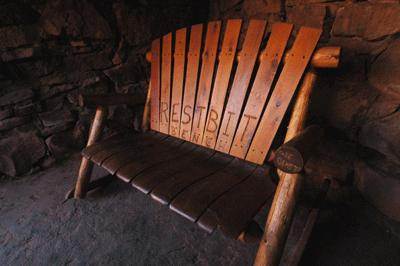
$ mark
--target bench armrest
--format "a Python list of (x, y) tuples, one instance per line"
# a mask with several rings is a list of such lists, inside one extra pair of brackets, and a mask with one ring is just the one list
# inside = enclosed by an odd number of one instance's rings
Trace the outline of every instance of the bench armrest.
[(277, 168), (283, 172), (292, 174), (301, 172), (308, 159), (311, 157), (317, 146), (324, 138), (325, 132), (322, 128), (316, 125), (305, 128), (300, 134), (299, 134), (284, 144), (276, 151), (274, 159), (274, 163)]
[(131, 104), (133, 105), (138, 104), (144, 104), (146, 101), (147, 93), (137, 93), (133, 94), (79, 94), (79, 105), (82, 107), (89, 107), (108, 106), (112, 105)]

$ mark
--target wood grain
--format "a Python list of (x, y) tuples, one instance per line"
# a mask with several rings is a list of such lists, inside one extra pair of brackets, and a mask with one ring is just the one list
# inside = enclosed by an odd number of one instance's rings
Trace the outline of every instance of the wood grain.
[(292, 48), (292, 54), (285, 65), (278, 81), (275, 87), (265, 111), (263, 115), (249, 150), (245, 159), (258, 164), (263, 164), (269, 150), (270, 146), (293, 96), (317, 43), (322, 32), (322, 30), (304, 27), (303, 26), (300, 30), (298, 35)]
[(242, 20), (229, 20), (227, 24), (221, 51), (221, 55), (212, 92), (211, 100), (209, 105), (206, 123), (204, 129), (204, 134), (202, 138), (201, 145), (214, 149), (218, 132), (227, 91), (229, 83), (231, 77), (231, 73), (236, 51)]
[[(266, 21), (255, 20), (251, 20), (247, 32), (242, 51), (242, 57), (238, 65), (235, 76), (223, 116), (215, 148), (217, 150), (228, 154), (229, 152), (236, 129), (242, 107), (253, 70), (264, 33), (266, 25)], [(206, 136), (214, 138), (217, 136), (217, 132), (211, 133), (211, 132)]]

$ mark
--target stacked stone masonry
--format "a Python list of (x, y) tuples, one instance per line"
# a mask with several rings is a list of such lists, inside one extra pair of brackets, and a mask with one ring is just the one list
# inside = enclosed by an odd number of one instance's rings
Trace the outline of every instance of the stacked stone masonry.
[[(319, 70), (321, 78), (312, 100), (310, 123), (316, 122), (330, 130), (326, 142), (318, 152), (320, 156), (311, 160), (306, 169), (310, 173), (312, 186), (322, 185), (322, 176), (334, 179), (332, 195), (344, 184), (353, 183), (368, 200), (392, 218), (400, 221), (400, 141), (398, 135), (400, 124), (400, 19), (400, 5), (398, 0), (343, 1), (319, 0), (252, 0), (164, 1), (146, 0), (128, 1), (112, 0), (104, 1), (72, 0), (0, 1), (0, 173), (11, 176), (22, 175), (51, 165), (55, 160), (80, 150), (85, 144), (94, 110), (77, 107), (78, 93), (103, 93), (108, 92), (131, 93), (147, 91), (150, 64), (144, 59), (151, 41), (169, 32), (186, 26), (209, 21), (239, 18), (244, 19), (243, 34), (250, 19), (268, 20), (268, 32), (277, 20), (295, 24), (294, 36), (302, 25), (323, 29), (320, 46), (343, 46), (342, 65), (340, 69)], [(110, 117), (124, 121), (139, 129), (141, 107), (121, 106), (111, 108)]]

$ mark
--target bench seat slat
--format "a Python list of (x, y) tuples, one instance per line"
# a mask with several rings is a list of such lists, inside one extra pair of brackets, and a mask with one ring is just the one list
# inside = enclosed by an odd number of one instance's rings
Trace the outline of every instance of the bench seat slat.
[(96, 153), (91, 156), (91, 160), (97, 164), (100, 165), (104, 162), (103, 161), (112, 156), (119, 153), (123, 152), (127, 150), (134, 150), (140, 147), (142, 147), (151, 146), (151, 145), (164, 140), (164, 139), (168, 138), (168, 136), (164, 134), (157, 134), (153, 136), (155, 137), (143, 139), (136, 141), (135, 140), (123, 139), (122, 142), (116, 145), (107, 148), (100, 151)]
[(154, 166), (144, 171), (139, 174), (132, 180), (132, 184), (134, 187), (147, 194), (159, 183), (171, 176), (190, 167), (200, 164), (210, 158), (216, 151), (199, 146), (196, 149), (189, 153), (184, 156), (167, 161)]
[(148, 156), (143, 157), (136, 161), (127, 163), (118, 170), (117, 169), (116, 175), (122, 180), (126, 182), (130, 182), (138, 174), (146, 169), (158, 164), (172, 159), (181, 157), (182, 156), (196, 148), (196, 145), (176, 138), (173, 142), (179, 143), (183, 143), (175, 148), (168, 151), (162, 152), (161, 153), (156, 151)]
[(181, 171), (176, 174), (171, 176), (160, 183), (152, 190), (151, 195), (153, 198), (162, 204), (166, 205), (170, 203), (178, 194), (189, 186), (207, 176), (219, 171), (227, 165), (233, 160), (233, 157), (220, 153), (215, 153), (210, 159), (198, 165), (187, 168)]
[(231, 163), (217, 172), (195, 183), (184, 190), (170, 203), (170, 209), (179, 214), (190, 221), (194, 223), (198, 218), (207, 208), (210, 204), (225, 192), (248, 177), (255, 169), (256, 165), (247, 162), (237, 158), (234, 158)]
[(256, 215), (259, 210), (270, 198), (273, 194), (276, 188), (276, 186), (268, 176), (268, 174), (270, 167), (266, 165), (260, 165), (246, 180), (228, 191), (212, 204), (199, 219), (198, 223), (199, 227), (209, 233), (211, 233), (218, 227), (225, 236), (235, 238), (235, 239), (243, 232), (246, 227), (248, 222)]
[(133, 142), (142, 140), (150, 137), (156, 134), (160, 134), (157, 132), (152, 130), (142, 134), (134, 134), (127, 136), (126, 136), (122, 134), (115, 134), (100, 142), (91, 145), (83, 149), (81, 153), (84, 157), (88, 159), (96, 153), (102, 150), (119, 144), (125, 141), (130, 141), (132, 140)]
[[(120, 152), (114, 154), (103, 160), (101, 164), (104, 169), (108, 170), (111, 174), (115, 174), (117, 170), (126, 164), (134, 160), (145, 157), (151, 155), (155, 153), (160, 153), (168, 151), (173, 149), (182, 144), (182, 142), (177, 141), (173, 141), (172, 142), (173, 138), (169, 137), (162, 140), (155, 140), (154, 142), (148, 143), (150, 145), (140, 145), (140, 144), (136, 147), (132, 149), (128, 148)], [(159, 133), (164, 136), (168, 136), (161, 133)]]

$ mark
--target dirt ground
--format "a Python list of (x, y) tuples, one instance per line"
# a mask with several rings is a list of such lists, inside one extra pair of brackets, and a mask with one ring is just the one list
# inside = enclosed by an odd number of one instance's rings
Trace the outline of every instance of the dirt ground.
[[(28, 176), (15, 179), (4, 177), (0, 178), (0, 265), (213, 265), (252, 265), (258, 249), (258, 244), (247, 244), (223, 237), (218, 230), (210, 236), (142, 193), (119, 180), (104, 188), (91, 192), (85, 200), (71, 199), (62, 204), (66, 192), (74, 185), (79, 165), (80, 156), (74, 156), (70, 160), (57, 167)], [(400, 265), (400, 225), (381, 215), (354, 192), (347, 201), (325, 204), (305, 251), (300, 265)], [(265, 222), (268, 209), (263, 209), (257, 219)], [(103, 169), (95, 168), (94, 178), (104, 175)]]

